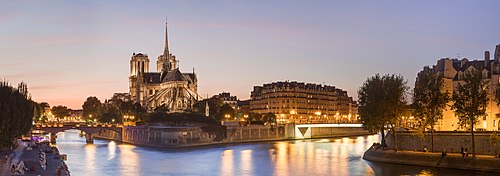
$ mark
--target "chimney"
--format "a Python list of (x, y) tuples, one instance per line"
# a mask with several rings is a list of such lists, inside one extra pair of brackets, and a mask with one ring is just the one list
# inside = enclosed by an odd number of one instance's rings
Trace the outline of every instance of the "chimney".
[(487, 69), (490, 65), (490, 52), (489, 51), (485, 51), (484, 54), (484, 65)]
[(500, 44), (496, 45), (496, 47), (494, 57), (495, 61), (498, 62), (500, 61)]

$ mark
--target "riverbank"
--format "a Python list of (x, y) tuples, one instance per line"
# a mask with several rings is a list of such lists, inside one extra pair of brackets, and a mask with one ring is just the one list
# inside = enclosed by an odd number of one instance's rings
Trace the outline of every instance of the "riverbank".
[[(115, 138), (103, 137), (97, 137), (96, 135), (95, 139), (99, 139), (104, 140), (113, 141), (126, 144), (130, 144), (132, 145), (145, 147), (162, 148), (184, 148), (197, 147), (208, 146), (215, 145), (213, 146), (222, 145), (240, 144), (251, 143), (261, 143), (279, 141), (290, 141), (305, 140), (303, 139), (288, 138), (276, 139), (261, 139), (253, 140), (231, 141), (222, 141), (216, 142), (216, 141), (205, 143), (201, 143), (189, 145), (181, 146), (168, 146), (168, 147), (156, 145), (146, 145), (129, 142), (125, 142), (116, 140)], [(362, 133), (346, 135), (335, 135), (326, 137), (322, 137), (308, 138), (309, 139), (331, 139), (345, 137), (352, 137), (365, 136), (372, 135), (375, 133), (370, 133), (366, 132), (368, 133)]]
[(372, 134), (362, 128), (330, 127), (297, 127), (293, 125), (275, 127), (267, 126), (228, 126), (226, 132), (222, 141), (215, 141), (217, 135), (205, 132), (198, 126), (136, 126), (124, 127), (121, 134), (115, 131), (103, 131), (92, 134), (93, 138), (109, 140), (141, 146), (167, 148), (191, 147), (221, 144), (243, 143), (254, 142), (279, 141), (302, 139), (329, 138), (351, 136), (359, 136)]
[(20, 175), (58, 175), (63, 176), (70, 175), (68, 168), (62, 159), (57, 148), (55, 147), (50, 147), (48, 143), (42, 144), (37, 144), (30, 142), (24, 142), (19, 140), (17, 146), (2, 162), (2, 166), (0, 169), (0, 175), (9, 175), (13, 174)]
[(478, 171), (489, 172), (496, 172), (500, 173), (500, 158), (496, 158), (492, 156), (486, 155), (477, 155), (475, 158), (471, 156), (462, 158), (462, 155), (458, 153), (447, 153), (446, 155), (442, 155), (442, 153), (420, 152), (410, 151), (405, 151), (383, 150), (380, 148), (372, 146), (363, 154), (363, 159), (374, 162), (388, 163), (421, 166), (442, 168), (457, 169)]
[[(281, 141), (294, 140), (300, 140), (305, 138), (296, 138), (293, 129), (291, 131), (282, 127), (272, 128), (269, 126), (251, 126), (239, 127), (231, 126), (227, 128), (226, 138), (221, 141), (214, 141), (215, 136), (201, 131), (198, 127), (184, 127), (148, 126), (139, 126), (135, 127), (128, 127), (124, 129), (123, 136), (117, 135), (117, 133), (112, 131), (105, 131), (92, 134), (95, 139), (103, 139), (108, 140), (141, 146), (160, 148), (174, 148), (191, 147), (212, 145), (225, 144), (250, 143), (257, 142)], [(350, 130), (346, 132), (338, 132), (338, 129), (334, 133), (330, 132), (318, 132), (314, 134), (323, 134), (319, 136), (315, 136), (311, 135), (308, 139), (323, 138), (333, 138), (353, 136), (360, 136), (373, 134), (367, 131), (361, 130), (356, 131)]]

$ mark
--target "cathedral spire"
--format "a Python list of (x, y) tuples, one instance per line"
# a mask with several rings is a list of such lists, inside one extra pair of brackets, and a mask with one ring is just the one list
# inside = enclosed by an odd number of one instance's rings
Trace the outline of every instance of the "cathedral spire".
[(165, 58), (168, 58), (170, 54), (169, 52), (168, 43), (168, 23), (166, 18), (166, 24), (165, 39), (165, 43), (164, 54)]

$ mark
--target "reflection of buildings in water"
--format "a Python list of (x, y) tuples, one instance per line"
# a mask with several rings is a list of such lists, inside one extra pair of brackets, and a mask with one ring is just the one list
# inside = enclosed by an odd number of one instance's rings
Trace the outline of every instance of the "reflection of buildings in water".
[(136, 147), (132, 145), (119, 145), (118, 149), (120, 154), (120, 172), (122, 172), (118, 175), (139, 175), (138, 169), (141, 168), (138, 155), (134, 150)]
[(253, 175), (252, 160), (252, 150), (244, 150), (240, 152), (241, 157), (240, 161), (240, 165), (241, 175)]
[(279, 143), (275, 144), (276, 150), (276, 154), (275, 159), (276, 167), (277, 172), (283, 175), (288, 175), (288, 156), (290, 156), (292, 155), (288, 153), (288, 144), (285, 142), (277, 142)]
[(221, 169), (220, 171), (221, 175), (226, 176), (230, 176), (234, 175), (234, 171), (233, 166), (234, 162), (234, 157), (233, 150), (224, 150), (223, 153), (221, 161)]
[(89, 145), (85, 145), (84, 150), (86, 154), (85, 161), (86, 171), (88, 171), (91, 173), (97, 173), (96, 166), (97, 166), (96, 155), (96, 147), (95, 145), (87, 144)]
[(110, 141), (108, 144), (108, 160), (114, 159), (116, 156), (116, 143), (114, 141)]

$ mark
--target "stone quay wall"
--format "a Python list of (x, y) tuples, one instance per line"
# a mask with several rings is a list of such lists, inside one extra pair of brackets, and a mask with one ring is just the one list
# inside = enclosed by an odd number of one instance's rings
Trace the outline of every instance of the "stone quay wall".
[(285, 128), (283, 127), (260, 126), (259, 126), (231, 126), (227, 128), (227, 138), (223, 141), (226, 142), (235, 142), (256, 141), (279, 140), (283, 140), (288, 138), (285, 133)]
[(122, 141), (122, 134), (115, 131), (107, 130), (102, 131), (96, 132), (92, 134), (94, 138), (99, 139), (103, 139), (117, 141)]
[(354, 127), (313, 127), (311, 132), (311, 137), (314, 138), (331, 137), (342, 136), (361, 135), (365, 135), (372, 134), (367, 131), (361, 127), (358, 128)]
[[(297, 138), (295, 125), (292, 124), (288, 125), (275, 127), (259, 125), (241, 126), (228, 126), (227, 129), (226, 138), (222, 141), (214, 141), (215, 135), (204, 132), (197, 126), (184, 126), (180, 127), (168, 126), (127, 126), (123, 127), (122, 133), (107, 130), (99, 132), (93, 133), (94, 138), (111, 140), (138, 145), (154, 147), (183, 147), (203, 145), (229, 143), (266, 141), (279, 140), (302, 139), (304, 138)], [(323, 127), (319, 128), (315, 127), (311, 127), (310, 130), (312, 134), (309, 138), (335, 137), (342, 136), (365, 135), (369, 133), (361, 128), (331, 127)]]
[(209, 144), (214, 140), (215, 136), (201, 131), (200, 127), (195, 126), (191, 127), (181, 127), (159, 126), (132, 126), (128, 127), (124, 127), (122, 134), (122, 142), (134, 144), (139, 145), (155, 147), (174, 147), (191, 146)]
[[(470, 133), (466, 132), (446, 131), (440, 132), (435, 132), (434, 137), (434, 152), (440, 152), (444, 150), (453, 153), (460, 153), (462, 147), (467, 147), (470, 154), (472, 151), (472, 141)], [(417, 150), (421, 151), (426, 147), (430, 152), (431, 148), (431, 133), (426, 134), (424, 138), (419, 137), (416, 133), (410, 132), (398, 132), (396, 135), (397, 139), (398, 149), (403, 150)], [(476, 154), (495, 155), (496, 150), (500, 155), (500, 137), (496, 146), (495, 144), (494, 144), (491, 136), (492, 132), (475, 132), (475, 140)], [(386, 137), (387, 144), (390, 149), (394, 148), (393, 134), (389, 133)]]
[(471, 157), (471, 156), (463, 158), (460, 154), (453, 154), (441, 155), (441, 153), (419, 152), (405, 151), (383, 150), (372, 147), (364, 153), (363, 159), (370, 161), (377, 162), (400, 164), (434, 167), (442, 168), (459, 169), (493, 172), (500, 172), (500, 159), (489, 156), (480, 155), (475, 158)]

